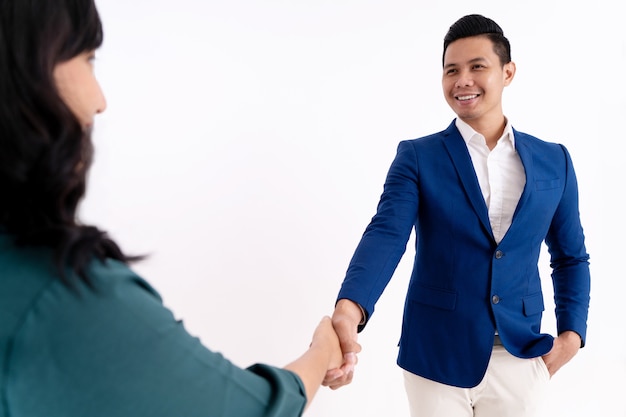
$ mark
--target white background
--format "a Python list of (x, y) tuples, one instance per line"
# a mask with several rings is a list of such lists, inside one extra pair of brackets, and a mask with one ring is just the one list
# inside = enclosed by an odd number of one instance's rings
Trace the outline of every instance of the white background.
[[(108, 100), (108, 110), (97, 119), (95, 134), (96, 156), (82, 213), (83, 220), (108, 230), (127, 252), (151, 254), (134, 268), (162, 293), (165, 302), (210, 349), (220, 351), (242, 368), (258, 361), (282, 366), (303, 352), (319, 319), (331, 311), (349, 259), (373, 213), (398, 142), (442, 130), (455, 117), (444, 100), (440, 85), (442, 40), (450, 24), (467, 13), (481, 13), (499, 22), (510, 40), (518, 75), (505, 91), (504, 110), (517, 129), (569, 147), (579, 178), (582, 218), (592, 265), (592, 294), (587, 347), (552, 379), (547, 416), (625, 416), (626, 367), (623, 248), (624, 141), (626, 37), (617, 1), (530, 1), (522, 2), (370, 0), (177, 0), (98, 0), (106, 40), (97, 57), (97, 73)], [(412, 242), (360, 340), (363, 346), (353, 384), (336, 391), (321, 389), (307, 416), (408, 416), (401, 372), (395, 364), (403, 301), (412, 259)], [(555, 332), (548, 261), (544, 255), (541, 266), (547, 302), (544, 331)]]

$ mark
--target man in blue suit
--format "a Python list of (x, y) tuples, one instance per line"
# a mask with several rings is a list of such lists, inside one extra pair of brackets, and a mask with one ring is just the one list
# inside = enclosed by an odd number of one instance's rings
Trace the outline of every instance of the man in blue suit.
[[(510, 46), (500, 27), (492, 20), (479, 15), (467, 15), (452, 25), (444, 40), (442, 88), (447, 101), (457, 117), (444, 131), (399, 144), (396, 157), (390, 167), (376, 213), (365, 231), (351, 261), (338, 296), (333, 319), (346, 358), (343, 367), (328, 372), (325, 384), (335, 389), (350, 382), (360, 347), (356, 334), (364, 328), (405, 251), (411, 231), (415, 229), (416, 255), (406, 299), (397, 364), (403, 369), (412, 417), (502, 416), (517, 417), (535, 415), (550, 377), (572, 358), (585, 343), (590, 287), (589, 263), (579, 216), (577, 181), (570, 156), (564, 146), (547, 142), (515, 130), (502, 111), (502, 92), (514, 79), (516, 68), (510, 57)], [(540, 332), (544, 304), (538, 267), (540, 252), (543, 241), (549, 249), (556, 308), (557, 337)]]

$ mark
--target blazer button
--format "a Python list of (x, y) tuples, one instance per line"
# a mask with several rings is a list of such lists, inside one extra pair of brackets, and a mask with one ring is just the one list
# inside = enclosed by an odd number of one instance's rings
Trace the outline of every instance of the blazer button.
[(498, 304), (500, 300), (499, 296), (497, 295), (493, 295), (492, 298), (492, 303), (494, 304)]
[(495, 253), (495, 258), (497, 259), (501, 259), (504, 255), (504, 254), (501, 250), (497, 250)]

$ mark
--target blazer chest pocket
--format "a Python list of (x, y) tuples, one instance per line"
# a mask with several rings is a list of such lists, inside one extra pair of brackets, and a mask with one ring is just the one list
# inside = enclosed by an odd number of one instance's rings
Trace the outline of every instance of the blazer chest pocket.
[(545, 180), (536, 180), (535, 183), (535, 188), (537, 191), (548, 190), (558, 188), (560, 188), (561, 184), (560, 178), (555, 178), (557, 179)]
[(418, 285), (411, 295), (410, 299), (414, 302), (425, 305), (446, 310), (454, 310), (456, 306), (457, 293), (452, 291)]
[(525, 297), (522, 299), (523, 307), (523, 311), (525, 316), (529, 316), (541, 313), (544, 311), (544, 301), (542, 293), (537, 293)]

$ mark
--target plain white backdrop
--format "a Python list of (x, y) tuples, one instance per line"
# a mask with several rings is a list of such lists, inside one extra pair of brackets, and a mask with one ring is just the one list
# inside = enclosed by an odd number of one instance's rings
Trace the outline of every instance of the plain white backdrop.
[[(330, 315), (350, 257), (374, 211), (398, 142), (442, 130), (455, 117), (444, 100), (440, 85), (442, 40), (450, 24), (467, 13), (481, 13), (499, 22), (511, 42), (518, 75), (505, 92), (504, 110), (516, 129), (568, 146), (579, 178), (582, 218), (592, 265), (592, 294), (587, 347), (552, 379), (547, 416), (625, 416), (626, 369), (623, 248), (624, 141), (626, 38), (618, 2), (605, 0), (577, 4), (566, 0), (514, 2), (453, 0), (446, 2), (395, 0), (178, 0), (98, 0), (106, 38), (96, 60), (97, 74), (108, 100), (108, 110), (97, 119), (94, 137), (96, 153), (81, 219), (106, 229), (128, 253), (149, 253), (150, 257), (134, 268), (162, 294), (165, 303), (208, 348), (221, 352), (242, 368), (261, 361), (281, 367), (304, 351), (321, 316)], [(408, 415), (401, 372), (395, 364), (403, 301), (413, 255), (412, 242), (360, 340), (363, 346), (353, 384), (334, 392), (322, 387), (306, 416), (404, 417)], [(546, 300), (545, 331), (554, 332), (550, 271), (545, 255), (541, 264)]]

